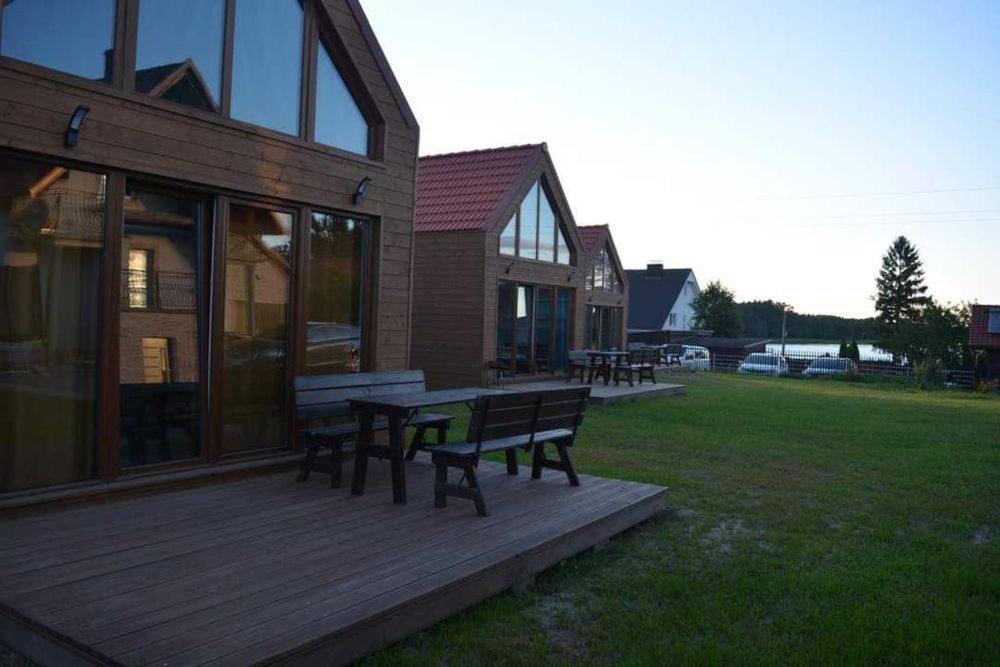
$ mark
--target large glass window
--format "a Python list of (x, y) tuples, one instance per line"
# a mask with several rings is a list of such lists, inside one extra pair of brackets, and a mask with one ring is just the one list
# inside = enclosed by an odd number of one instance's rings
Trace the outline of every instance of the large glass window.
[(229, 212), (225, 274), (225, 301), (223, 391), (223, 450), (228, 453), (259, 449), (278, 448), (286, 445), (287, 423), (285, 409), (287, 326), (293, 216), (287, 213), (241, 205), (232, 205)]
[(141, 0), (139, 5), (135, 87), (137, 91), (207, 111), (218, 112), (220, 103), (224, 28), (225, 24), (225, 0)]
[(0, 40), (0, 55), (18, 59), (94, 80), (111, 81), (115, 36), (114, 32), (116, 4), (114, 0), (21, 0), (17, 1), (3, 0), (0, 4), (3, 13)]
[[(0, 407), (0, 492), (85, 480), (96, 476), (96, 422), (101, 270), (105, 216), (106, 179), (100, 174), (0, 157)], [(45, 3), (33, 3), (17, 3), (34, 8)]]
[(234, 118), (289, 134), (298, 136), (300, 128), (300, 106), (304, 12), (300, 0), (236, 0), (231, 114)]
[(120, 320), (121, 465), (125, 467), (192, 458), (200, 454), (200, 382), (201, 374), (199, 298), (201, 281), (203, 205), (199, 200), (145, 191), (129, 184), (124, 204), (123, 257), (127, 257), (127, 268), (123, 270), (122, 310)]
[(362, 221), (333, 214), (314, 213), (311, 222), (308, 276), (306, 373), (313, 374), (360, 372), (362, 360), (362, 328), (365, 230)]
[(499, 366), (517, 374), (541, 373), (565, 370), (570, 343), (570, 310), (573, 299), (571, 290), (539, 286), (500, 282), (498, 289), (498, 308), (496, 361)]
[(621, 292), (622, 284), (611, 252), (608, 247), (604, 247), (600, 251), (593, 264), (585, 277), (587, 289), (612, 292)]
[(622, 342), (622, 309), (615, 307), (594, 306), (588, 305), (585, 311), (585, 346), (590, 349), (608, 350), (621, 348)]
[(317, 142), (340, 148), (359, 154), (367, 154), (369, 150), (369, 125), (346, 84), (327, 48), (321, 40), (318, 57), (315, 130), (315, 138)]
[(537, 180), (521, 203), (518, 210), (501, 232), (500, 241), (500, 254), (566, 265), (572, 264), (572, 256), (563, 230), (546, 191), (541, 182)]

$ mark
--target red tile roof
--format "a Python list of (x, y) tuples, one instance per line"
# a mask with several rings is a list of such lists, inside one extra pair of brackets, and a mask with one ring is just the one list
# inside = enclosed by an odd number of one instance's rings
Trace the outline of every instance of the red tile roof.
[(415, 231), (426, 232), (487, 229), (510, 190), (518, 185), (526, 168), (534, 162), (534, 158), (546, 150), (545, 144), (537, 144), (489, 149), (422, 157), (419, 161), (417, 201), (415, 216)]
[(589, 254), (594, 249), (596, 245), (602, 238), (609, 228), (606, 224), (598, 225), (578, 226), (577, 229), (579, 235), (585, 252)]

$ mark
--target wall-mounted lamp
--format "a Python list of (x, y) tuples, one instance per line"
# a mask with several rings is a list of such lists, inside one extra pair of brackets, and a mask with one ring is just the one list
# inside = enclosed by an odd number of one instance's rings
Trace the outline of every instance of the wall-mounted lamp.
[(515, 262), (511, 262), (511, 263), (507, 265), (504, 272), (505, 274), (509, 274), (515, 264)]
[(371, 178), (366, 176), (358, 184), (352, 196), (352, 203), (356, 206), (360, 204), (365, 198), (368, 187), (372, 180)]
[(576, 275), (576, 271), (574, 268), (569, 274), (567, 280), (567, 282), (572, 282)]
[(78, 147), (79, 135), (83, 123), (89, 111), (89, 107), (84, 105), (79, 105), (72, 115), (64, 136), (64, 143), (66, 147), (73, 148)]

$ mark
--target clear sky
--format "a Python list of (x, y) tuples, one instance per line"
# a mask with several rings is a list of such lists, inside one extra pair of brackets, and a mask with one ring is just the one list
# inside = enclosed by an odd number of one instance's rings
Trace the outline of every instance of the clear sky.
[(922, 252), (931, 293), (941, 301), (1000, 302), (1000, 2), (703, 2), (560, 0), (363, 0), (364, 7), (420, 122), (422, 154), (546, 141), (578, 224), (610, 223), (626, 268), (640, 268), (650, 259), (694, 269), (701, 283), (721, 279), (742, 300), (772, 298), (790, 303), (798, 312), (870, 316), (874, 281), (881, 255), (896, 235), (906, 234)]

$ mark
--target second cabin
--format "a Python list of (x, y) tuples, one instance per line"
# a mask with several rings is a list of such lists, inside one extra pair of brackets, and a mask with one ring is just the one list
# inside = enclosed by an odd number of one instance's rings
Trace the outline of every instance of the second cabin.
[(577, 227), (545, 143), (424, 157), (419, 162), (413, 269), (412, 367), (425, 369), (429, 382), (438, 387), (490, 384), (501, 372), (505, 378), (546, 377), (566, 372), (569, 353), (573, 349), (622, 347), (627, 316), (628, 284), (607, 226)]

